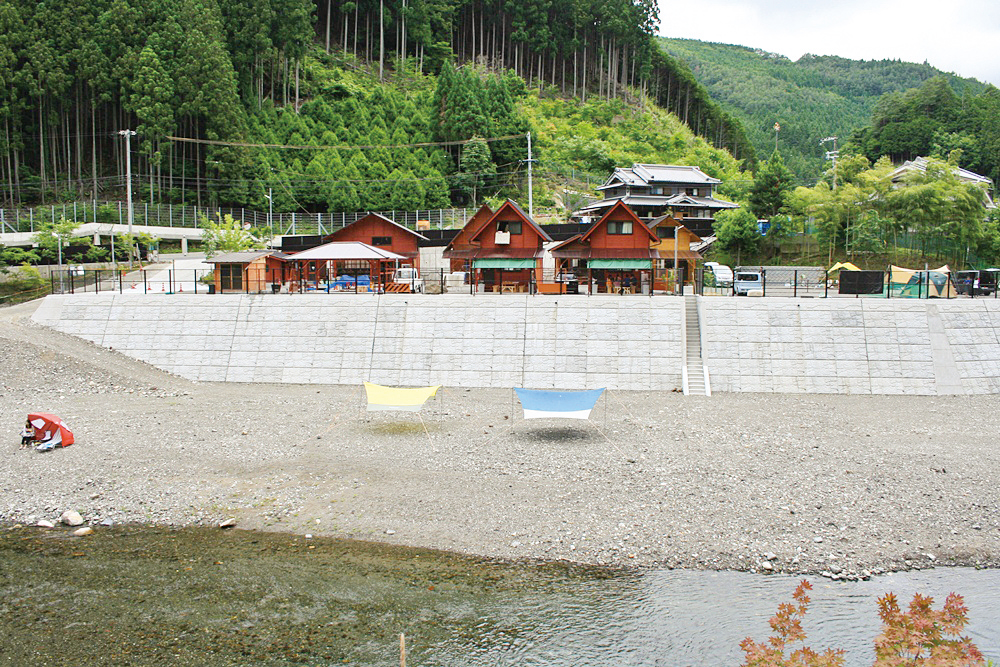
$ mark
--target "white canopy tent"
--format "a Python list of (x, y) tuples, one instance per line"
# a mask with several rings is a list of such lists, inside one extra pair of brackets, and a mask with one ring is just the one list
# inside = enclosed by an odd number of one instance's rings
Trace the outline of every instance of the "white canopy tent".
[(365, 260), (396, 261), (406, 259), (404, 256), (357, 241), (348, 241), (344, 242), (331, 242), (302, 251), (290, 256), (293, 261), (306, 260), (312, 261)]
[(303, 277), (312, 274), (314, 280), (319, 276), (319, 264), (326, 264), (326, 277), (335, 276), (337, 265), (349, 262), (368, 262), (369, 276), (377, 279), (378, 289), (381, 289), (383, 264), (391, 262), (397, 267), (399, 260), (406, 260), (404, 256), (357, 241), (346, 241), (344, 242), (330, 242), (289, 256), (288, 260), (295, 263), (298, 275)]

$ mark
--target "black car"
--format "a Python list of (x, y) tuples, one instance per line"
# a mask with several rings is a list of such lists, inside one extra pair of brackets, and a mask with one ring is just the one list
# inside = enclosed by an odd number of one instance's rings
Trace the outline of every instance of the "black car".
[(988, 296), (994, 294), (997, 288), (998, 276), (1000, 269), (991, 268), (982, 270), (968, 270), (956, 272), (955, 277), (956, 289), (957, 293), (972, 296)]

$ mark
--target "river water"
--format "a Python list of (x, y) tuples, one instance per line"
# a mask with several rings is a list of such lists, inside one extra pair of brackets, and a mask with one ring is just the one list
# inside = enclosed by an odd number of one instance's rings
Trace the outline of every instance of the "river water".
[[(799, 577), (679, 570), (627, 572), (565, 564), (502, 563), (425, 550), (281, 534), (203, 529), (172, 530), (127, 527), (101, 530), (84, 539), (69, 537), (67, 531), (11, 528), (0, 532), (0, 664), (97, 665), (399, 665), (399, 634), (406, 633), (407, 666), (701, 666), (740, 665), (739, 641), (748, 636), (764, 641), (769, 632), (768, 621), (780, 602), (789, 601)], [(812, 603), (804, 625), (812, 649), (844, 648), (849, 666), (872, 664), (872, 640), (879, 633), (876, 598), (891, 590), (905, 607), (916, 591), (934, 597), (937, 609), (950, 591), (964, 595), (971, 621), (966, 633), (993, 662), (1000, 661), (1000, 571), (939, 568), (880, 576), (868, 582), (834, 582), (812, 576)]]

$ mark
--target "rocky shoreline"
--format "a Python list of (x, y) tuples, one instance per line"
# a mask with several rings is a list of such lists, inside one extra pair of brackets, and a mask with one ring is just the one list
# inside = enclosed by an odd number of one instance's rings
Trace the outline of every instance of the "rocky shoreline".
[[(1000, 462), (996, 444), (997, 396), (954, 397), (722, 394), (709, 398), (657, 392), (606, 392), (588, 422), (523, 420), (513, 391), (447, 388), (419, 414), (366, 413), (360, 386), (192, 383), (116, 353), (30, 323), (31, 303), (0, 310), (0, 399), (9, 443), (0, 459), (0, 522), (29, 525), (57, 521), (67, 509), (79, 512), (98, 540), (102, 524), (215, 525), (232, 518), (240, 528), (333, 536), (447, 550), (496, 559), (526, 561), (562, 560), (603, 566), (718, 569), (824, 575), (834, 579), (866, 578), (883, 572), (945, 565), (1000, 566), (1000, 505), (996, 491)], [(59, 413), (76, 433), (77, 444), (48, 453), (18, 449), (18, 432), (28, 410)]]

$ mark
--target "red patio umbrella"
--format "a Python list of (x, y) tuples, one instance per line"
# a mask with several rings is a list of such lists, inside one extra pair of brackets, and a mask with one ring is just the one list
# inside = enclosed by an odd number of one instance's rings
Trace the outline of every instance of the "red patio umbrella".
[(75, 443), (73, 434), (60, 417), (50, 413), (28, 413), (28, 419), (35, 430), (35, 440), (39, 442), (39, 448), (46, 450), (52, 449), (58, 446), (65, 447)]

